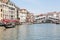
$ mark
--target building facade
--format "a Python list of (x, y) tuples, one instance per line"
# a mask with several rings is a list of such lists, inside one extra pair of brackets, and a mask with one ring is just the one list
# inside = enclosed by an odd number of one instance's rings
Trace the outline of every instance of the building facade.
[(27, 19), (26, 19), (28, 12), (26, 9), (20, 9), (18, 13), (19, 13), (20, 22), (22, 22), (20, 23), (26, 22)]
[(47, 12), (47, 17), (56, 18), (60, 17), (59, 16), (59, 13), (57, 12), (49, 12), (48, 14)]
[(11, 0), (0, 0), (0, 2), (7, 3)]
[(32, 23), (34, 22), (35, 18), (33, 13), (28, 13), (27, 16), (27, 22)]
[(16, 19), (17, 17), (17, 8), (16, 8), (14, 3), (10, 2), (8, 2), (8, 4), (1, 2), (0, 3), (0, 16), (1, 14), (0, 18), (3, 19)]

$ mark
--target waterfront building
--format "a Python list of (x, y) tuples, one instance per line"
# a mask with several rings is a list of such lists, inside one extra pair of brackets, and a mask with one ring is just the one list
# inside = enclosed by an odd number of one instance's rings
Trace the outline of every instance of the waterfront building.
[(47, 15), (47, 17), (56, 18), (58, 18), (58, 12), (48, 12)]
[(16, 9), (15, 4), (9, 1), (7, 4), (2, 2), (0, 2), (0, 16), (1, 14), (0, 18), (5, 19), (16, 19), (17, 17), (17, 7)]
[(16, 5), (14, 3), (10, 2), (9, 5), (10, 5), (9, 10), (11, 20), (12, 19), (17, 19), (17, 10), (18, 10)]
[(47, 18), (52, 17), (54, 16), (54, 13), (52, 12), (48, 12), (46, 17), (49, 17)]
[(57, 14), (60, 20), (60, 12), (57, 13), (59, 14)]
[(46, 16), (47, 18), (48, 16), (48, 18), (53, 16), (53, 13), (49, 12), (48, 12)]
[(0, 20), (3, 19), (4, 15), (3, 12), (2, 8), (3, 9), (2, 5), (3, 6), (2, 4), (5, 4), (9, 1), (7, 0), (0, 0)]
[(19, 13), (18, 11), (20, 20), (21, 24), (22, 23), (26, 22), (27, 18), (26, 20), (28, 12), (26, 9), (20, 9)]
[(2, 7), (0, 5), (0, 20), (3, 18), (2, 13)]
[(58, 17), (57, 12), (53, 12), (53, 17), (56, 18)]
[(56, 15), (57, 15), (56, 18), (58, 18), (60, 21), (60, 12), (57, 12)]
[(0, 0), (0, 2), (5, 3), (7, 3), (11, 0)]
[(27, 22), (33, 23), (35, 19), (34, 16), (34, 14), (32, 13), (28, 13), (27, 16)]

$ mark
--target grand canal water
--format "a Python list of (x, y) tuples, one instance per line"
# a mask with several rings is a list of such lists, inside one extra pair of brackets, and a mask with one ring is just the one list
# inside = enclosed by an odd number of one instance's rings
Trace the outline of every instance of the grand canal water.
[(19, 26), (18, 33), (18, 40), (60, 40), (60, 25), (59, 24), (55, 25), (57, 24), (31, 24), (33, 25), (29, 24), (29, 25), (24, 24), (24, 25)]

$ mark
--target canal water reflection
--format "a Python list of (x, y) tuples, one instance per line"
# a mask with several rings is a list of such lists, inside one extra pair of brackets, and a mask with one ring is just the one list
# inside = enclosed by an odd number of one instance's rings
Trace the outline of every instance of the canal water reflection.
[(60, 40), (60, 25), (56, 24), (58, 25), (54, 24), (38, 24), (28, 25), (27, 24), (19, 26), (18, 35), (18, 40)]

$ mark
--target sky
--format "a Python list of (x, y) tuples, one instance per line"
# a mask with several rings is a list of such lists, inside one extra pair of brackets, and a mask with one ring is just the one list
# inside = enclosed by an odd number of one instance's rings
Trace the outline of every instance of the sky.
[(58, 11), (59, 13), (60, 9), (60, 0), (10, 0), (13, 2), (20, 8), (22, 9), (22, 8), (26, 9), (30, 12), (36, 14), (46, 13), (49, 12)]

